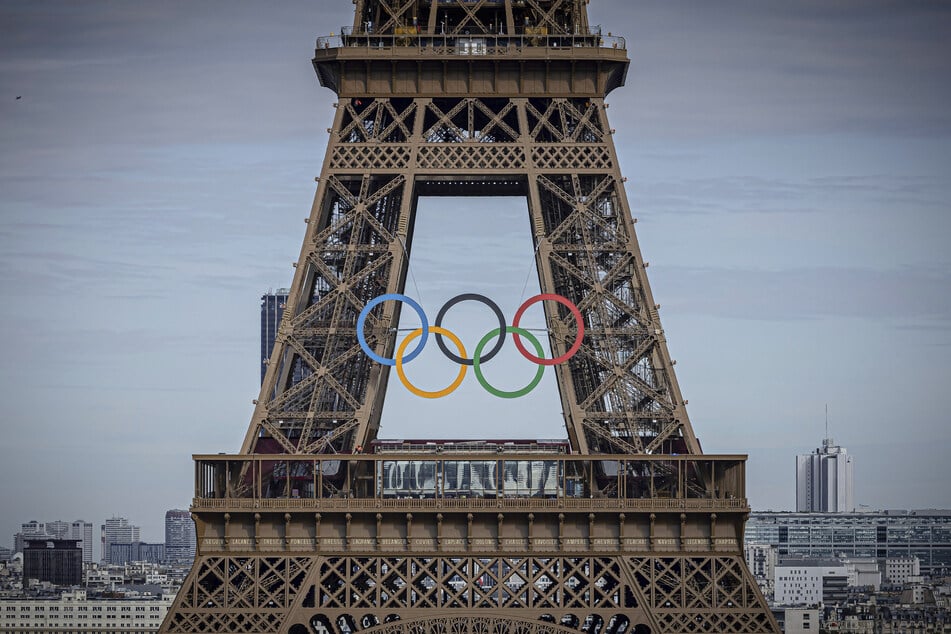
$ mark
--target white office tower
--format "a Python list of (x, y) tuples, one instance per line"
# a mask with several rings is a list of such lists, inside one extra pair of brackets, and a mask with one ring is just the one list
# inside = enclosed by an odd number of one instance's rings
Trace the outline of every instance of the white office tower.
[(49, 535), (58, 539), (68, 539), (82, 541), (83, 559), (83, 563), (91, 563), (93, 554), (93, 543), (92, 539), (93, 531), (93, 527), (92, 523), (77, 520), (72, 522), (58, 520), (46, 523), (46, 530)]
[(178, 509), (167, 510), (165, 517), (165, 557), (168, 562), (183, 563), (190, 563), (195, 559), (196, 545), (196, 539), (195, 526), (189, 511)]
[(778, 557), (778, 548), (766, 544), (752, 543), (744, 543), (744, 554), (749, 568), (751, 572), (758, 581), (767, 581), (771, 583), (774, 577), (774, 572)]
[(84, 563), (91, 563), (93, 560), (93, 523), (81, 520), (75, 520), (70, 525), (70, 530), (69, 539), (82, 540), (83, 560)]
[(804, 605), (832, 604), (839, 600), (844, 601), (848, 592), (850, 578), (850, 570), (848, 566), (836, 560), (821, 560), (805, 558), (791, 558), (778, 563), (774, 570), (774, 600), (775, 604), (787, 606)]
[(848, 455), (846, 449), (834, 444), (833, 438), (824, 438), (821, 448), (816, 449), (814, 453), (798, 455), (796, 468), (797, 512), (853, 512), (855, 508), (853, 496), (853, 468), (852, 457)]
[(101, 525), (102, 543), (102, 561), (111, 562), (110, 553), (112, 544), (129, 544), (140, 541), (140, 527), (131, 525), (126, 518), (118, 517), (115, 517), (105, 520), (105, 524)]

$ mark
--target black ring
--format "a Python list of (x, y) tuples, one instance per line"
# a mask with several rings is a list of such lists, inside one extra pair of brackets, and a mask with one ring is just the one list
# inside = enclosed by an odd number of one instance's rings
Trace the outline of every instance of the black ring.
[[(496, 303), (487, 297), (479, 294), (467, 293), (457, 296), (447, 301), (439, 311), (435, 321), (437, 327), (441, 326), (443, 318), (450, 308), (459, 302), (470, 300), (481, 302), (490, 308), (499, 320), (500, 332), (504, 334), (506, 327), (505, 318), (501, 310)], [(459, 364), (469, 366), (473, 366), (473, 360), (460, 357), (449, 350), (444, 342), (442, 334), (436, 334), (435, 338), (438, 346), (445, 356)], [(487, 353), (480, 356), (480, 363), (484, 363), (494, 357), (501, 349), (506, 338), (503, 334), (494, 347)]]

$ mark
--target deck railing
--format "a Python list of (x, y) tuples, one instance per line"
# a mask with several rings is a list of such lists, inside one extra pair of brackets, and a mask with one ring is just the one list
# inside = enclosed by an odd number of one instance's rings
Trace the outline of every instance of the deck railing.
[(494, 507), (569, 508), (617, 507), (619, 502), (627, 508), (745, 508), (745, 455), (647, 455), (639, 456), (540, 454), (431, 453), (314, 455), (196, 455), (195, 508), (283, 508), (325, 506), (329, 508), (464, 508)]
[(466, 55), (470, 56), (507, 54), (513, 51), (546, 49), (550, 52), (597, 48), (626, 50), (626, 38), (596, 31), (583, 34), (552, 34), (520, 31), (513, 35), (505, 34), (455, 34), (441, 33), (433, 34), (410, 32), (392, 34), (356, 33), (345, 27), (340, 33), (317, 37), (316, 50), (351, 48), (374, 49), (384, 51), (394, 51), (404, 55), (415, 49), (421, 55)]

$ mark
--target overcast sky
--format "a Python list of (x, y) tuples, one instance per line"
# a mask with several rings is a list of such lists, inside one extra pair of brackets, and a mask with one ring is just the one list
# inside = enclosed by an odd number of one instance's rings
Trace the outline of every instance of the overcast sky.
[[(259, 298), (268, 288), (289, 285), (323, 156), (335, 96), (319, 87), (310, 64), (315, 38), (351, 21), (346, 0), (49, 2), (1, 0), (0, 5), (0, 361), (0, 545), (8, 545), (22, 521), (83, 518), (96, 524), (117, 513), (143, 526), (143, 540), (162, 541), (164, 510), (187, 507), (192, 491), (191, 453), (235, 452), (241, 445), (258, 390)], [(627, 86), (610, 94), (610, 116), (644, 255), (693, 425), (707, 453), (749, 453), (748, 494), (755, 509), (794, 507), (794, 456), (819, 446), (828, 403), (831, 435), (855, 455), (856, 501), (872, 508), (950, 507), (951, 375), (951, 3), (934, 1), (593, 1), (590, 21), (627, 38), (631, 63)], [(469, 291), (495, 296), (508, 314), (536, 287), (524, 201), (461, 201), (449, 208), (443, 200), (422, 203), (412, 263), (413, 288), (433, 315), (447, 296)], [(500, 402), (469, 385), (441, 402), (422, 402), (391, 382), (381, 437), (564, 437), (551, 374), (537, 392), (518, 402)]]

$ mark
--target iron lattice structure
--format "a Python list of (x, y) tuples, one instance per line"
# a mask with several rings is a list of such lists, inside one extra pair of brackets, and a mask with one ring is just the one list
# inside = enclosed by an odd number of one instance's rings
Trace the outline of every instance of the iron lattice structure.
[[(196, 456), (196, 490), (192, 508), (199, 535), (197, 560), (162, 628), (162, 632), (414, 633), (589, 632), (775, 632), (779, 631), (741, 556), (746, 514), (744, 456), (703, 456), (688, 419), (638, 246), (606, 112), (605, 95), (624, 83), (628, 64), (625, 42), (589, 26), (585, 0), (355, 0), (355, 22), (338, 36), (318, 38), (314, 64), (320, 82), (340, 96), (293, 284), (259, 398), (240, 455)], [(418, 197), (502, 195), (527, 198), (542, 293), (561, 294), (579, 307), (586, 331), (578, 354), (555, 368), (570, 451), (539, 451), (537, 447), (473, 448), (434, 453), (418, 448), (360, 454), (377, 436), (389, 369), (368, 359), (357, 342), (357, 318), (364, 306), (379, 294), (404, 292)], [(366, 321), (366, 342), (383, 356), (393, 356), (400, 307), (388, 302), (373, 309)], [(576, 342), (575, 318), (561, 306), (547, 301), (545, 311), (552, 354), (561, 355)]]

